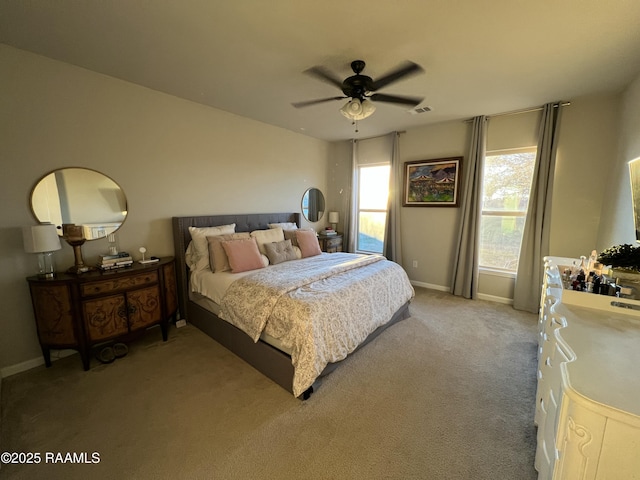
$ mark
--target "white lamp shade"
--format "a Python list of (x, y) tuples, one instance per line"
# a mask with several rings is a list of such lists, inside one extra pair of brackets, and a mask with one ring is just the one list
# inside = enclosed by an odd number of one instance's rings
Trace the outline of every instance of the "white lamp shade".
[(55, 224), (41, 224), (39, 225), (23, 227), (23, 236), (24, 250), (29, 253), (35, 253), (50, 252), (61, 249), (61, 245)]
[(329, 213), (329, 223), (339, 223), (339, 212), (332, 211), (330, 212)]

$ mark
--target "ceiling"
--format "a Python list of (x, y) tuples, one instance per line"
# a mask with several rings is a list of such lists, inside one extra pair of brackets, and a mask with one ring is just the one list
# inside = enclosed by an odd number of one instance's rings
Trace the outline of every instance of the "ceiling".
[[(396, 3), (377, 0), (224, 0), (0, 0), (0, 42), (166, 93), (328, 141), (358, 137), (363, 138), (422, 125), (538, 106), (550, 101), (569, 100), (589, 94), (621, 91), (640, 71), (640, 1), (630, 0), (406, 0)], [(324, 65), (342, 79), (352, 74), (349, 62), (360, 58), (367, 63), (364, 73), (376, 79), (408, 59), (421, 65), (425, 72), (381, 89), (380, 93), (425, 97), (420, 106), (430, 106), (433, 111), (414, 115), (405, 107), (380, 103), (372, 116), (358, 123), (359, 131), (338, 111), (346, 99), (296, 110), (290, 103), (342, 94), (337, 88), (301, 72), (313, 66)]]

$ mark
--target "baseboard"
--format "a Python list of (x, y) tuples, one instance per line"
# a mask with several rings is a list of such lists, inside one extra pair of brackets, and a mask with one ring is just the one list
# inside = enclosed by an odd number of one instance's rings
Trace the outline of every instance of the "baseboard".
[[(8, 377), (40, 366), (44, 364), (44, 358), (41, 356), (36, 358), (0, 369), (0, 379)], [(51, 351), (51, 358), (52, 362), (56, 361), (74, 354), (79, 353), (74, 350), (68, 349), (64, 350)]]
[(450, 287), (433, 284), (421, 282), (410, 280), (410, 283), (414, 286), (425, 288), (426, 288), (439, 291), (450, 292)]
[(478, 299), (493, 302), (510, 305), (513, 305), (513, 299), (495, 296), (493, 295), (478, 293)]
[[(513, 299), (495, 296), (493, 295), (478, 293), (478, 299), (481, 300), (488, 301), (510, 305), (513, 305)], [(409, 281), (414, 286), (421, 287), (435, 290), (439, 291), (450, 292), (450, 287), (446, 286), (439, 285), (421, 282), (415, 281)]]

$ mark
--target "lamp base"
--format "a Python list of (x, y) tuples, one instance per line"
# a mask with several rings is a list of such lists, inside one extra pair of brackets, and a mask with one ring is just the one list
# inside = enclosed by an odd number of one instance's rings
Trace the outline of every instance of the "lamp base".
[(55, 273), (54, 252), (40, 252), (38, 256), (38, 262), (39, 270), (38, 277), (42, 279), (51, 279), (55, 277)]

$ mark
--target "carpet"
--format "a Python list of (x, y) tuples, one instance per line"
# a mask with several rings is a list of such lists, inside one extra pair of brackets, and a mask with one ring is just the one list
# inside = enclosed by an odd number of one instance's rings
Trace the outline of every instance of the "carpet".
[(41, 453), (40, 464), (2, 465), (0, 478), (23, 479), (172, 479), (176, 478), (253, 479), (534, 479), (535, 428), (536, 316), (501, 304), (463, 299), (446, 293), (418, 288), (410, 309), (411, 317), (393, 326), (330, 373), (307, 402), (298, 400), (194, 327), (171, 328), (168, 341), (163, 343), (157, 327), (129, 346), (129, 355), (105, 366), (93, 360), (89, 371), (84, 372), (77, 354), (58, 361), (50, 368), (41, 367), (3, 379), (0, 451)]

